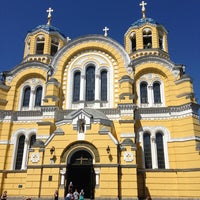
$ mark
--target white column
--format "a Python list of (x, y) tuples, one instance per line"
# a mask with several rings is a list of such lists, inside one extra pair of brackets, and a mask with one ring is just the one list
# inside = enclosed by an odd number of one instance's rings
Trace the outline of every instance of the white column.
[(153, 98), (154, 100), (153, 95), (153, 87), (154, 86), (150, 85), (148, 87), (148, 105), (151, 106), (153, 105)]
[(101, 86), (100, 88), (101, 84), (100, 86), (101, 82), (100, 79), (100, 75), (96, 75), (95, 78), (95, 100), (100, 100), (100, 92), (101, 92), (100, 90)]
[(81, 75), (80, 86), (80, 101), (84, 101), (85, 99), (85, 75)]
[(29, 110), (32, 110), (34, 106), (35, 97), (34, 99), (35, 95), (35, 90), (31, 89), (30, 96), (29, 106)]
[(28, 144), (29, 146), (28, 140), (29, 142), (28, 138), (25, 138), (24, 146), (23, 157), (21, 169), (23, 170), (26, 169), (28, 155), (28, 151), (29, 147)]
[(95, 174), (96, 184), (97, 187), (99, 184), (100, 177), (99, 179), (100, 175), (100, 170), (101, 169), (97, 168), (93, 170), (95, 170)]
[(61, 175), (60, 184), (61, 187), (64, 186), (65, 182), (65, 179), (66, 169), (61, 169), (60, 172)]
[(152, 147), (151, 152), (152, 150), (152, 167), (153, 169), (157, 169), (158, 168), (157, 157), (156, 141), (155, 135), (154, 135), (152, 136), (151, 137), (151, 141)]

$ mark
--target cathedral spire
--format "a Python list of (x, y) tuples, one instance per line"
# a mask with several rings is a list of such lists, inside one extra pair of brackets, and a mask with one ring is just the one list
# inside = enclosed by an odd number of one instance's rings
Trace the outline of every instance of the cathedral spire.
[(48, 13), (48, 20), (47, 25), (50, 25), (51, 23), (51, 12), (53, 12), (53, 10), (50, 6), (48, 10), (45, 11)]
[(146, 12), (145, 6), (148, 4), (144, 1), (143, 0), (140, 4), (140, 5), (142, 8), (142, 17), (145, 18), (146, 18), (146, 15), (145, 10)]

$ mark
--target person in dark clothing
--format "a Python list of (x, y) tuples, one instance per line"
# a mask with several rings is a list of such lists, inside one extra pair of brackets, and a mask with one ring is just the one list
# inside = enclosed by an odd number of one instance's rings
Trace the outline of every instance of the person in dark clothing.
[(59, 195), (58, 194), (58, 190), (56, 190), (54, 194), (54, 200), (58, 200)]
[(4, 191), (2, 195), (1, 196), (1, 200), (7, 200), (7, 191)]

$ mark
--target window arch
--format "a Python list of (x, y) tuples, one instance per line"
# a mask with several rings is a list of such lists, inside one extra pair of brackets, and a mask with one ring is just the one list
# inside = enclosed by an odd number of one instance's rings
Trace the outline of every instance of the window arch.
[(20, 100), (19, 99), (18, 109), (21, 110), (35, 110), (39, 109), (39, 108), (42, 104), (42, 98), (44, 94), (43, 82), (41, 79), (35, 78), (34, 78), (26, 80), (21, 86), (21, 89), (18, 95)]
[(146, 27), (143, 31), (143, 47), (146, 49), (152, 48), (152, 33), (151, 29), (147, 28)]
[(150, 134), (148, 133), (144, 133), (143, 138), (143, 142), (144, 156), (145, 168), (152, 168), (152, 160), (151, 151), (151, 147)]
[(113, 74), (113, 68), (111, 67), (106, 66), (108, 65), (99, 66), (99, 63), (93, 62), (84, 62), (82, 67), (81, 66), (79, 62), (79, 66), (75, 67), (71, 67), (70, 73), (69, 76), (70, 83), (66, 87), (69, 92), (67, 94), (70, 101), (66, 101), (66, 106), (69, 108), (73, 108), (94, 107), (94, 103), (96, 108), (106, 107), (110, 107), (111, 104), (113, 104), (113, 95), (110, 93), (113, 92), (113, 76), (110, 75)]
[(58, 38), (54, 37), (53, 39), (52, 37), (51, 44), (51, 54), (50, 52), (51, 56), (54, 56), (58, 50), (58, 46), (59, 44)]
[(153, 89), (154, 103), (161, 103), (161, 95), (160, 86), (160, 82), (154, 82), (153, 85)]
[(31, 89), (28, 85), (24, 90), (23, 97), (23, 101), (22, 106), (25, 107), (29, 107), (30, 97)]
[(95, 67), (93, 66), (89, 66), (88, 68), (87, 66), (86, 73), (86, 99), (85, 97), (86, 101), (94, 101), (95, 99)]
[(42, 90), (43, 90), (42, 86), (38, 86), (40, 87), (37, 87), (35, 94), (36, 95), (35, 98), (35, 106), (41, 106), (42, 96)]
[(159, 48), (162, 50), (164, 50), (164, 46), (163, 41), (164, 41), (163, 37), (164, 37), (162, 32), (160, 30), (159, 33)]
[(168, 152), (167, 143), (169, 140), (169, 134), (168, 130), (164, 127), (160, 126), (157, 126), (153, 127), (142, 127), (139, 131), (139, 139), (141, 143), (142, 147), (143, 161), (143, 167), (148, 169), (152, 168), (153, 169), (162, 169), (169, 168)]
[(101, 101), (107, 101), (107, 72), (108, 71), (105, 70), (101, 71)]
[(44, 52), (44, 45), (45, 39), (43, 35), (39, 35), (36, 40), (36, 54), (43, 54)]
[(145, 82), (141, 82), (140, 85), (140, 99), (141, 103), (148, 103), (148, 98), (147, 87), (147, 83)]
[(80, 71), (76, 71), (74, 74), (74, 78), (73, 89), (73, 101), (76, 102), (80, 100), (80, 85), (81, 75)]
[(30, 139), (29, 148), (33, 147), (32, 146), (36, 141), (36, 135), (34, 135), (36, 134), (32, 135)]
[(25, 137), (24, 135), (21, 135), (18, 140), (17, 157), (16, 155), (15, 171), (16, 170), (17, 170), (21, 169), (22, 165), (24, 151)]
[(136, 51), (136, 35), (134, 31), (131, 35), (130, 39), (131, 41), (131, 48), (132, 52)]
[(164, 153), (163, 134), (159, 132), (157, 133), (156, 134), (156, 140), (157, 154), (158, 168), (165, 168), (165, 160)]

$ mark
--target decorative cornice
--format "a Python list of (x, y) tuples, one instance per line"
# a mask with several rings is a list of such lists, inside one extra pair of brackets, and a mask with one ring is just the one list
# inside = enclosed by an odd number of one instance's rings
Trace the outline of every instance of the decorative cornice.
[[(130, 60), (129, 56), (122, 45), (116, 41), (108, 37), (102, 36), (103, 35), (99, 35), (93, 34), (95, 35), (88, 35), (80, 37), (72, 41), (71, 41), (61, 48), (57, 53), (53, 59), (51, 64), (54, 69), (55, 69), (59, 61), (66, 52), (78, 45), (83, 44), (81, 43), (94, 42), (105, 43), (112, 47), (120, 53), (124, 61), (124, 66), (127, 68), (130, 62)], [(96, 47), (92, 47), (95, 49), (99, 48), (98, 47), (98, 44)], [(85, 46), (84, 49), (85, 51)]]
[(192, 110), (194, 114), (198, 114), (198, 110), (200, 106), (200, 105), (193, 103), (188, 103), (190, 104), (186, 104), (178, 106), (162, 107), (154, 108), (156, 107), (152, 108), (138, 108), (139, 114), (154, 114), (167, 113), (171, 114), (172, 113), (176, 113), (188, 110)]
[(151, 62), (155, 63), (159, 63), (163, 65), (171, 71), (172, 71), (173, 74), (176, 78), (179, 75), (180, 71), (180, 69), (183, 67), (180, 65), (176, 65), (171, 61), (164, 58), (162, 58), (158, 56), (148, 55), (150, 56), (146, 56), (140, 57), (136, 59), (131, 61), (131, 66), (134, 68), (138, 67), (137, 66), (142, 64), (143, 63), (149, 63)]
[(9, 92), (10, 86), (5, 85), (1, 83), (0, 85), (0, 89), (1, 89), (7, 92), (8, 90)]
[(4, 105), (6, 105), (8, 101), (3, 99), (0, 99), (0, 105), (6, 106)]

